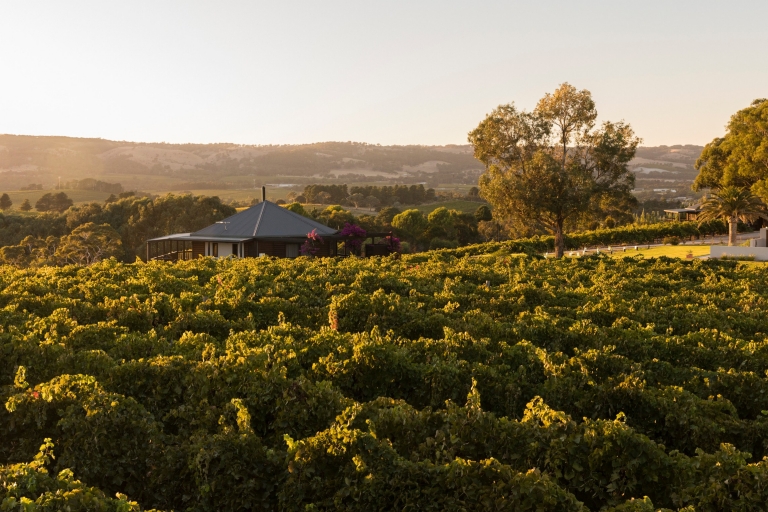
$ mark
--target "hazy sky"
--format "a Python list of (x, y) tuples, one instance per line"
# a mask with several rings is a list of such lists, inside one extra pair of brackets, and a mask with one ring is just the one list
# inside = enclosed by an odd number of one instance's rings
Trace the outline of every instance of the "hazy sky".
[(629, 121), (647, 145), (705, 143), (722, 133), (730, 115), (759, 97), (768, 97), (768, 1), (622, 1), (363, 1), (162, 1), (61, 1), (5, 0), (0, 3), (0, 133), (81, 136), (135, 141), (271, 143), (297, 143), (336, 140), (391, 144), (464, 144), (467, 135), (493, 107), (510, 101), (530, 110), (541, 96), (566, 81), (592, 92), (602, 119)]

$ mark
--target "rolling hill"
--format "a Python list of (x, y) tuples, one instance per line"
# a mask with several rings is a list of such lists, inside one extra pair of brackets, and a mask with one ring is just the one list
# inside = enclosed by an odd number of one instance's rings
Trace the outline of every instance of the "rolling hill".
[[(121, 183), (125, 189), (153, 192), (182, 191), (245, 191), (252, 194), (253, 188), (265, 184), (302, 187), (309, 183), (425, 183), (429, 186), (456, 190), (475, 185), (484, 166), (473, 157), (470, 145), (424, 146), (387, 146), (350, 142), (326, 142), (298, 145), (183, 144), (143, 143), (51, 136), (0, 135), (0, 191), (20, 190), (34, 183), (48, 190), (73, 179), (94, 178), (111, 183)], [(687, 146), (640, 147), (631, 166), (637, 174), (637, 193), (673, 195), (690, 195), (690, 184), (697, 175), (693, 165), (703, 147)]]

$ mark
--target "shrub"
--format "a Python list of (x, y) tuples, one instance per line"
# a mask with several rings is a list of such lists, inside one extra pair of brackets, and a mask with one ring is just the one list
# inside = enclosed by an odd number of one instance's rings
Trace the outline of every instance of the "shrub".
[(755, 261), (757, 256), (753, 255), (730, 255), (726, 254), (720, 257), (721, 260), (740, 261)]

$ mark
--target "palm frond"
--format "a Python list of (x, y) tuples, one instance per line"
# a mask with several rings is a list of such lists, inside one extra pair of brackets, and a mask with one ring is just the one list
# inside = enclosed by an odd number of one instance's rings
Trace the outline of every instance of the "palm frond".
[(701, 212), (698, 217), (699, 223), (722, 218), (729, 219), (738, 219), (746, 222), (761, 218), (768, 220), (768, 211), (765, 204), (747, 188), (740, 188), (732, 186), (727, 186), (713, 192), (711, 197), (705, 200), (701, 208)]

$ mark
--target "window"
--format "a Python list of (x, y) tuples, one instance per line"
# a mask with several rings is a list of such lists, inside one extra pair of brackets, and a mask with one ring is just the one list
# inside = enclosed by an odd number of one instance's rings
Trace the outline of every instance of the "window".
[(218, 257), (218, 243), (212, 243), (212, 256), (217, 257)]
[(299, 245), (297, 244), (286, 244), (286, 257), (289, 258), (293, 258), (298, 257), (299, 253)]
[(240, 256), (239, 251), (239, 244), (235, 244), (232, 244), (232, 255), (236, 256)]

